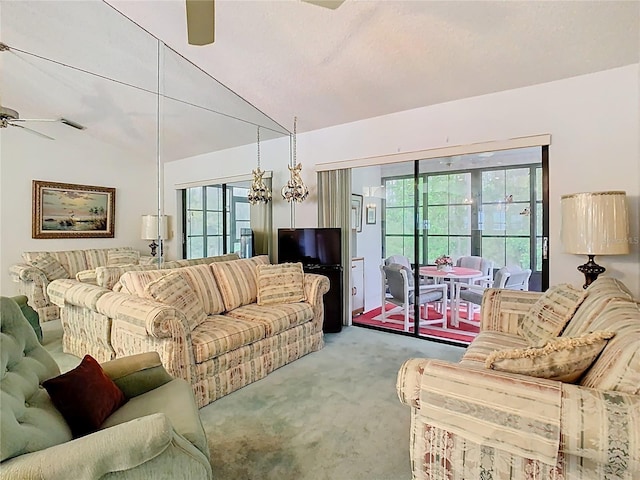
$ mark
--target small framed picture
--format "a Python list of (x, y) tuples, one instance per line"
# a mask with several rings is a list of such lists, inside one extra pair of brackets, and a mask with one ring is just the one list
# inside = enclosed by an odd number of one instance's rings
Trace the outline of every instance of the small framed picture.
[(376, 206), (375, 204), (371, 204), (366, 206), (366, 224), (376, 224)]
[(362, 212), (363, 196), (356, 194), (352, 194), (351, 201), (351, 222), (352, 230), (355, 230), (357, 232), (362, 232)]

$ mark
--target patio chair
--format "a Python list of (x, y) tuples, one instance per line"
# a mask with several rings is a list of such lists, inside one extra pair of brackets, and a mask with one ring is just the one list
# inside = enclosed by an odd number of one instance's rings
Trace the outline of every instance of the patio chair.
[[(382, 300), (382, 311), (381, 322), (386, 323), (394, 323), (403, 325), (403, 331), (408, 332), (411, 325), (410, 320), (414, 318), (414, 305), (424, 306), (424, 314), (427, 315), (427, 304), (436, 303), (436, 311), (443, 316), (439, 319), (431, 320), (420, 318), (420, 326), (436, 324), (441, 324), (442, 328), (447, 328), (446, 302), (447, 298), (447, 284), (420, 285), (417, 297), (415, 293), (414, 279), (412, 271), (405, 266), (399, 264), (381, 265), (383, 286), (388, 286), (390, 295), (386, 295), (383, 287)], [(403, 313), (403, 321), (389, 318), (392, 314)], [(386, 301), (397, 306), (386, 312)]]
[[(531, 269), (523, 269), (514, 266), (510, 267), (505, 266), (497, 271), (492, 283), (488, 286), (474, 285), (458, 282), (455, 289), (455, 306), (454, 310), (456, 313), (452, 319), (452, 324), (457, 327), (460, 322), (478, 326), (480, 322), (472, 320), (475, 313), (475, 306), (480, 307), (484, 291), (488, 288), (499, 288), (528, 291), (529, 285), (529, 280), (532, 272)], [(467, 310), (467, 318), (460, 317), (460, 302), (466, 302)]]
[(482, 271), (483, 276), (474, 278), (473, 284), (484, 286), (489, 286), (493, 281), (493, 268), (494, 264), (491, 260), (478, 256), (461, 256), (456, 261), (456, 266), (466, 268)]

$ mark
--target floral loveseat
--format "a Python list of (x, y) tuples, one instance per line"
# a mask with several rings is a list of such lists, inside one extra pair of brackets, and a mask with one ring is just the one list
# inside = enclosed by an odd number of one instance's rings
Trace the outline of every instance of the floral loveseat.
[(119, 247), (117, 248), (58, 251), (40, 251), (24, 252), (22, 256), (25, 263), (19, 263), (10, 267), (9, 272), (13, 281), (17, 283), (17, 293), (27, 296), (30, 305), (37, 311), (41, 322), (59, 319), (59, 307), (51, 302), (47, 293), (47, 287), (51, 281), (58, 279), (77, 279), (95, 283), (95, 269), (107, 265), (113, 266), (131, 264), (143, 264), (153, 262), (153, 257), (141, 256), (139, 252), (129, 247)]
[[(51, 300), (61, 307), (64, 334), (62, 348), (78, 357), (88, 353), (100, 360), (152, 351), (159, 352), (163, 364), (172, 375), (185, 379), (192, 385), (199, 407), (263, 377), (272, 371), (308, 353), (321, 349), (324, 345), (322, 328), (324, 316), (322, 297), (328, 291), (329, 281), (325, 276), (303, 273), (301, 264), (270, 265), (266, 256), (163, 270), (124, 272), (114, 290), (70, 280), (55, 280), (48, 289)], [(75, 323), (74, 338), (68, 338), (68, 326)]]
[(601, 277), (585, 291), (565, 285), (553, 287), (544, 293), (489, 289), (483, 297), (480, 332), (458, 364), (426, 359), (410, 359), (402, 366), (398, 375), (397, 389), (400, 400), (411, 408), (410, 454), (414, 479), (498, 479), (502, 480), (551, 479), (640, 479), (640, 304), (620, 281)]

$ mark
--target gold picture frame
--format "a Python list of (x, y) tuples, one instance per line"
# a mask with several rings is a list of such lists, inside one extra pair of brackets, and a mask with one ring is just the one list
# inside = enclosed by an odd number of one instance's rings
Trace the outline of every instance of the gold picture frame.
[(33, 208), (32, 217), (32, 238), (39, 239), (68, 238), (114, 238), (115, 212), (115, 188), (72, 184), (37, 180), (33, 180), (32, 185)]

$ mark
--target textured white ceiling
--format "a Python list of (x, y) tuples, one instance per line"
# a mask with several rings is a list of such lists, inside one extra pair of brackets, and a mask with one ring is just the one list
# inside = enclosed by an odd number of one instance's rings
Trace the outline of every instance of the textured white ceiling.
[(216, 4), (216, 43), (202, 47), (188, 46), (186, 39), (184, 4), (182, 0), (157, 1), (107, 0), (111, 4), (280, 123), (291, 128), (294, 115), (299, 117), (299, 131), (311, 130), (418, 107), (565, 78), (638, 62), (640, 41), (640, 1), (505, 1), (347, 0), (335, 11), (295, 0), (263, 1), (218, 0)]
[[(437, 103), (559, 79), (640, 62), (640, 2), (634, 1), (508, 1), (444, 1), (346, 0), (339, 9), (331, 10), (295, 0), (216, 0), (216, 43), (201, 48), (187, 45), (184, 0), (107, 0), (62, 1), (0, 0), (0, 40), (15, 49), (0, 54), (2, 104), (20, 111), (23, 117), (68, 117), (89, 127), (83, 133), (124, 147), (139, 155), (155, 158), (157, 111), (154, 92), (158, 89), (182, 102), (165, 99), (161, 109), (163, 159), (169, 160), (254, 142), (256, 124), (265, 127), (261, 138), (272, 138), (292, 130), (294, 116), (298, 116), (298, 132), (302, 132)], [(78, 134), (67, 127), (53, 124), (37, 126), (55, 137)], [(21, 53), (18, 49), (101, 75), (93, 75)], [(173, 50), (163, 48), (149, 33), (155, 35)]]

